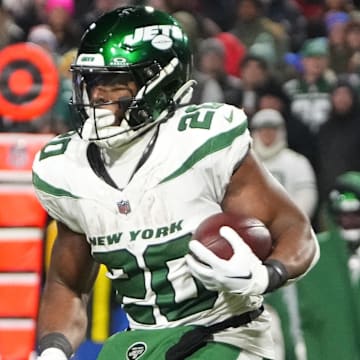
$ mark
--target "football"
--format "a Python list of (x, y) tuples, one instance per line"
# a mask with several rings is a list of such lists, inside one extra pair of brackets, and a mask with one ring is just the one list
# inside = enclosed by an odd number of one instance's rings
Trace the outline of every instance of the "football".
[(222, 212), (212, 215), (201, 222), (193, 234), (192, 238), (197, 240), (209, 249), (219, 257), (226, 260), (230, 259), (233, 254), (233, 250), (229, 242), (219, 234), (219, 231), (222, 226), (228, 226), (234, 229), (250, 247), (260, 260), (265, 260), (271, 252), (272, 246), (271, 234), (265, 225), (259, 220), (255, 218), (227, 213)]

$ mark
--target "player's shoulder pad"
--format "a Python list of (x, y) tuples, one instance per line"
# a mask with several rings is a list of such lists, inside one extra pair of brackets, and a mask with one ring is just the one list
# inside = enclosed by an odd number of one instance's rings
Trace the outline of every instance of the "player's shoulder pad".
[(178, 130), (183, 131), (189, 128), (202, 130), (203, 129), (207, 129), (213, 134), (224, 132), (239, 127), (243, 128), (245, 130), (247, 127), (247, 116), (243, 110), (232, 105), (221, 103), (209, 103), (211, 102), (198, 105), (189, 105), (183, 108), (177, 113), (178, 123)]
[(56, 136), (43, 146), (41, 150), (36, 155), (32, 167), (33, 173), (33, 177), (38, 177), (55, 185), (64, 182), (63, 178), (68, 174), (73, 174), (81, 164), (82, 160), (86, 159), (86, 143), (80, 139), (77, 133), (73, 131)]
[(178, 151), (182, 152), (183, 156), (188, 155), (192, 152), (197, 154), (206, 151), (213, 153), (223, 149), (245, 144), (247, 148), (250, 141), (247, 118), (243, 110), (231, 105), (220, 103), (204, 103), (200, 105), (189, 105), (179, 108), (172, 117), (164, 126), (167, 133), (166, 138), (170, 138), (172, 143), (176, 142)]

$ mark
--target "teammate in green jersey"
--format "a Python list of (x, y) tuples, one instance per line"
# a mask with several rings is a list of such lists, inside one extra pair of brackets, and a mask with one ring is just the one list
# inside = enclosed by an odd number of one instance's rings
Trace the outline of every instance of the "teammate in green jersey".
[[(39, 360), (64, 360), (70, 357), (84, 338), (86, 323), (86, 303), (101, 262), (106, 265), (117, 295), (129, 319), (130, 330), (114, 335), (105, 344), (98, 359), (219, 359), (258, 359), (274, 357), (270, 329), (270, 316), (262, 307), (262, 295), (306, 274), (316, 262), (319, 254), (317, 244), (308, 220), (253, 155), (246, 117), (241, 109), (224, 104), (208, 103), (195, 106), (188, 104), (194, 83), (191, 79), (192, 57), (186, 35), (173, 17), (149, 7), (127, 7), (108, 12), (88, 27), (84, 35), (72, 70), (74, 78), (72, 104), (80, 118), (76, 130), (56, 137), (38, 153), (33, 166), (33, 182), (38, 197), (58, 226), (58, 236), (53, 248), (52, 259), (41, 302), (38, 327)], [(245, 214), (259, 218), (269, 227), (273, 238), (273, 251), (263, 264), (231, 228), (223, 227), (220, 233), (233, 244), (234, 254), (230, 261), (223, 260), (210, 253), (196, 240), (190, 241), (191, 235), (202, 220), (219, 211)], [(189, 256), (189, 247), (198, 257)]]

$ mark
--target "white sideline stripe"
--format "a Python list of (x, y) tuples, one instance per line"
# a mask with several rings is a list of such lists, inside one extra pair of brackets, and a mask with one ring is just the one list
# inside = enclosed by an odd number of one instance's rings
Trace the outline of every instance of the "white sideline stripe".
[(20, 285), (18, 284), (31, 285), (36, 284), (40, 282), (40, 278), (39, 274), (35, 273), (0, 273), (0, 286), (3, 285)]
[(1, 170), (0, 173), (0, 182), (26, 182), (31, 183), (32, 179), (32, 174), (31, 170)]
[(33, 329), (35, 326), (35, 320), (31, 319), (0, 319), (0, 329), (6, 329), (4, 330), (13, 329)]
[(0, 184), (0, 192), (3, 193), (11, 192), (11, 193), (15, 191), (20, 192), (27, 192), (32, 194), (36, 194), (35, 193), (34, 189), (31, 183), (29, 184), (25, 184), (21, 183), (17, 184), (18, 183), (13, 183), (9, 184), (7, 183), (5, 184)]
[(28, 141), (31, 145), (35, 142), (37, 142), (41, 143), (46, 142), (51, 139), (56, 135), (52, 134), (41, 134), (19, 133), (3, 133), (1, 134), (0, 135), (0, 145), (3, 144), (16, 144), (20, 143), (22, 145), (28, 145), (27, 143)]
[(0, 228), (0, 242), (5, 240), (22, 241), (23, 239), (32, 238), (35, 240), (43, 237), (43, 230), (39, 228), (32, 227), (26, 228), (14, 227), (16, 228)]

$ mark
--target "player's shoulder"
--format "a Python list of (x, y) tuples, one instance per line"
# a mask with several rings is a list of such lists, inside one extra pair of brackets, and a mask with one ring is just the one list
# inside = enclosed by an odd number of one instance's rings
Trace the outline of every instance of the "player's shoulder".
[(231, 132), (239, 132), (239, 135), (247, 129), (248, 124), (245, 112), (241, 109), (231, 105), (230, 104), (209, 102), (198, 105), (189, 105), (182, 107), (175, 112), (172, 122), (176, 127), (178, 132), (187, 132), (190, 128), (195, 135), (206, 135), (206, 137), (222, 133)]
[(35, 156), (32, 168), (34, 174), (48, 180), (64, 177), (63, 176), (68, 173), (72, 173), (72, 171), (77, 169), (86, 158), (86, 154), (87, 144), (79, 138), (78, 134), (74, 131), (73, 131), (58, 135), (53, 138), (42, 147)]

